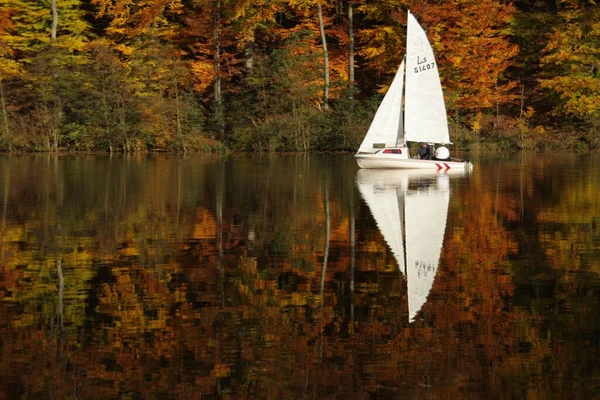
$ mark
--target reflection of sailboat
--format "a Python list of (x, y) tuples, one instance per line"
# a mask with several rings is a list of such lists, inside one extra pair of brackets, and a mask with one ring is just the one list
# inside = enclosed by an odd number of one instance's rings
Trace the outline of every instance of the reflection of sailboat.
[[(471, 169), (473, 165), (467, 161), (451, 160), (426, 160), (409, 158), (407, 142), (423, 142), (435, 144), (450, 143), (445, 102), (437, 65), (432, 48), (424, 31), (410, 11), (407, 18), (407, 34), (406, 59), (402, 61), (393, 81), (387, 92), (355, 157), (360, 168), (387, 168), (436, 170)], [(402, 112), (403, 91), (405, 100), (405, 113)]]
[(425, 303), (434, 281), (437, 270), (444, 237), (450, 195), (448, 174), (439, 174), (421, 170), (384, 170), (360, 169), (357, 175), (357, 184), (362, 197), (371, 211), (379, 229), (395, 257), (401, 272), (405, 274), (407, 282), (409, 318), (411, 322)]

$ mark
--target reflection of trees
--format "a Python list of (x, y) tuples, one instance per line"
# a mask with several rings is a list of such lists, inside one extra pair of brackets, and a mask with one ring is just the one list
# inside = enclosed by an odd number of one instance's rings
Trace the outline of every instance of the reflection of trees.
[[(0, 388), (8, 397), (105, 398), (121, 395), (137, 398), (187, 398), (214, 397), (277, 398), (367, 396), (414, 398), (445, 397), (460, 393), (502, 393), (510, 397), (572, 392), (583, 398), (586, 393), (576, 385), (584, 378), (597, 379), (593, 366), (595, 351), (598, 273), (584, 253), (598, 251), (597, 217), (583, 212), (574, 222), (564, 218), (571, 208), (597, 206), (593, 181), (549, 182), (542, 172), (528, 175), (511, 173), (509, 164), (501, 174), (480, 172), (453, 186), (443, 257), (430, 297), (413, 324), (407, 322), (406, 284), (367, 209), (359, 202), (352, 182), (337, 181), (325, 158), (293, 157), (238, 159), (230, 163), (215, 160), (117, 159), (63, 160), (49, 168), (36, 158), (11, 159), (28, 167), (11, 168), (10, 187), (3, 195), (8, 201), (0, 246), (0, 329), (1, 345)], [(535, 193), (561, 186), (550, 204), (540, 204)], [(51, 329), (62, 313), (63, 335)], [(565, 377), (558, 390), (549, 383), (557, 376)], [(568, 339), (575, 334), (587, 347)], [(586, 274), (569, 274), (572, 268), (584, 270)], [(568, 367), (583, 360), (577, 371)]]

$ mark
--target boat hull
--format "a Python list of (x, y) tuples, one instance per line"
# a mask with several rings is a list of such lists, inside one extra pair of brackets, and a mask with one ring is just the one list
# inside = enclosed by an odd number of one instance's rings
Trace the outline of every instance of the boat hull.
[(462, 172), (472, 169), (472, 164), (468, 161), (447, 161), (431, 160), (409, 159), (402, 155), (388, 154), (356, 154), (355, 157), (360, 168), (371, 169), (416, 169), (445, 172)]

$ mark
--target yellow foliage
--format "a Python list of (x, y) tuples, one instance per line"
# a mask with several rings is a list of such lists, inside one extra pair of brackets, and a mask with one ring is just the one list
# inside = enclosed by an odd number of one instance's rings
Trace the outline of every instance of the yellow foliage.
[(140, 253), (139, 249), (135, 247), (129, 247), (129, 246), (122, 249), (120, 249), (118, 253), (123, 256), (138, 256)]
[(304, 306), (308, 304), (307, 300), (307, 296), (302, 293), (294, 292), (291, 296), (290, 305), (297, 306)]
[(22, 225), (12, 225), (3, 231), (0, 237), (0, 243), (6, 244), (19, 241), (25, 233), (25, 227)]
[(200, 209), (197, 213), (196, 220), (193, 233), (191, 237), (195, 239), (215, 238), (217, 230), (217, 226), (216, 221), (214, 217), (208, 210), (204, 209)]
[(131, 56), (134, 51), (134, 47), (130, 46), (126, 44), (115, 44), (114, 47), (114, 49), (121, 53), (122, 55), (127, 56)]
[(478, 112), (475, 117), (471, 123), (471, 127), (474, 132), (479, 132), (481, 129), (481, 123), (482, 117), (483, 117), (481, 112)]
[[(15, 61), (11, 59), (6, 58), (2, 58), (0, 53), (0, 82), (4, 76), (6, 77), (18, 75), (22, 70), (21, 65)], [(0, 49), (1, 51), (1, 46)]]
[(214, 68), (212, 62), (204, 60), (197, 60), (190, 63), (191, 72), (195, 78), (196, 82), (194, 85), (195, 91), (202, 92), (208, 88), (212, 83), (215, 77)]

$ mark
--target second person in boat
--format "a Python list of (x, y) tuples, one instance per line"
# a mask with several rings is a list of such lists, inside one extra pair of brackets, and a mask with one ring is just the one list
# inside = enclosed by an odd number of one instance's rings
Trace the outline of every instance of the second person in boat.
[(451, 161), (449, 149), (443, 144), (441, 146), (437, 148), (434, 155), (432, 159), (434, 160), (443, 161)]
[(418, 151), (417, 158), (420, 159), (424, 159), (428, 160), (431, 158), (430, 155), (430, 149), (427, 143), (422, 143), (421, 146)]

